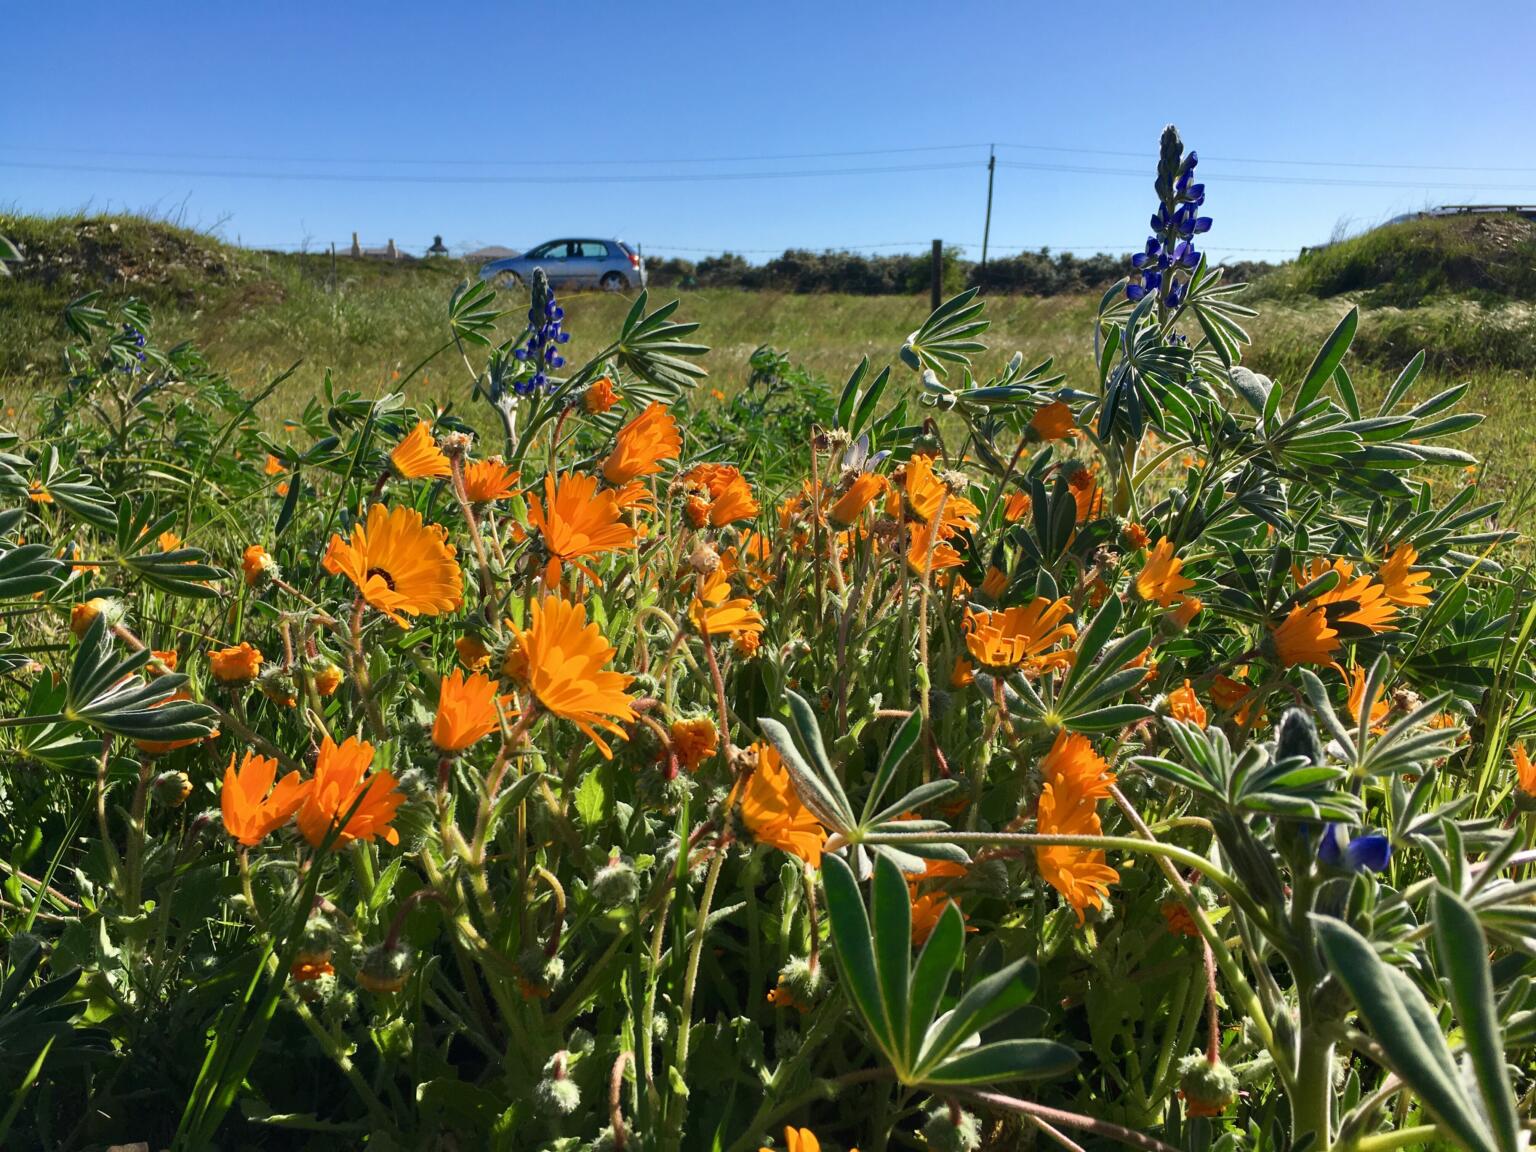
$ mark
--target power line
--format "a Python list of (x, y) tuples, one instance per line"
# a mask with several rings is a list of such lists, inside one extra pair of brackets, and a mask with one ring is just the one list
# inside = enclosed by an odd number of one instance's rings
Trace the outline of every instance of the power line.
[[(1329, 186), (1529, 192), (1536, 191), (1536, 185), (1507, 185), (1434, 181), (1398, 181), (1356, 178), (1324, 177), (1295, 177), (1274, 175), (1202, 172), (1207, 183), (1253, 183), (1300, 186)], [(999, 166), (1037, 171), (1146, 178), (1147, 172), (1140, 169), (1122, 169), (1090, 166), (1001, 161)]]
[(612, 176), (566, 175), (478, 175), (450, 176), (375, 175), (350, 173), (266, 172), (243, 170), (207, 170), (8, 161), (0, 161), (0, 168), (190, 178), (381, 184), (407, 184), (536, 185), (726, 182), (768, 179), (831, 177), (968, 169), (974, 167), (970, 162), (725, 173), (636, 174)]
[[(428, 166), (449, 167), (609, 167), (631, 165), (735, 163), (879, 156), (954, 151), (979, 151), (990, 146), (982, 143), (968, 143), (782, 153), (760, 153), (713, 156), (535, 159), (464, 158), (460, 157), (281, 155), (240, 153), (166, 152), (50, 145), (0, 144), (0, 151), (70, 155), (108, 156), (185, 161), (243, 163), (285, 163)], [(1240, 156), (1207, 153), (1206, 161), (1320, 168), (1344, 168), (1442, 172), (1536, 173), (1536, 166), (1460, 165)], [(1013, 142), (996, 144), (997, 148), (1074, 155), (1091, 155), (1148, 160), (1154, 155), (1148, 150), (1121, 150)]]

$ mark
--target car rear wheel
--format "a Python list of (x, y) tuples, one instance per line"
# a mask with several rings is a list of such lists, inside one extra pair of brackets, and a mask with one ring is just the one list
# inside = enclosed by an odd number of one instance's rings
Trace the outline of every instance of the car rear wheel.
[(611, 272), (601, 277), (600, 286), (605, 292), (618, 292), (627, 289), (629, 283), (621, 273)]

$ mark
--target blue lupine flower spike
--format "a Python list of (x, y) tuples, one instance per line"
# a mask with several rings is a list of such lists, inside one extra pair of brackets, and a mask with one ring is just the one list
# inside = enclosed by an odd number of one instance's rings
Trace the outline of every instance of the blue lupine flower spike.
[(1210, 217), (1196, 215), (1205, 202), (1205, 184), (1192, 182), (1199, 156), (1193, 150), (1185, 154), (1177, 129), (1170, 125), (1162, 133), (1155, 187), (1160, 203), (1150, 219), (1151, 235), (1143, 252), (1131, 256), (1132, 271), (1126, 289), (1127, 299), (1134, 302), (1156, 292), (1166, 308), (1177, 308), (1187, 297), (1195, 267), (1199, 266), (1201, 254), (1192, 242), (1194, 236), (1207, 232), (1213, 223)]

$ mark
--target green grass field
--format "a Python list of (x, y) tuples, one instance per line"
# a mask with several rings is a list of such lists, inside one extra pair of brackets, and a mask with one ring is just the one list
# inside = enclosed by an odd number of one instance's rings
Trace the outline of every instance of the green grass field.
[[(30, 253), (18, 275), (0, 284), (0, 392), (18, 410), (58, 375), (59, 354), (68, 335), (61, 315), (69, 299), (98, 287), (115, 296), (136, 295), (153, 305), (159, 342), (192, 341), (242, 389), (252, 390), (297, 363), (297, 369), (264, 411), (281, 414), (285, 400), (312, 396), (328, 368), (341, 384), (369, 392), (387, 387), (443, 344), (449, 295), (474, 269), (453, 260), (391, 264), (327, 256), (249, 252), (142, 218), (19, 217), (0, 214), (0, 229)], [(1348, 364), (1363, 397), (1379, 393), (1421, 347), (1428, 353), (1423, 388), (1470, 382), (1468, 405), (1488, 416), (1462, 443), (1483, 460), (1482, 480), (1489, 493), (1509, 502), (1512, 522), (1524, 522), (1535, 475), (1526, 398), (1536, 373), (1536, 305), (1517, 266), (1532, 250), (1532, 228), (1521, 220), (1501, 229), (1481, 220), (1421, 221), (1379, 230), (1283, 267), (1253, 287), (1251, 303), (1260, 310), (1245, 363), (1284, 382), (1299, 379), (1319, 345), (1351, 305), (1361, 306), (1361, 325)], [(803, 295), (723, 289), (656, 289), (655, 298), (681, 297), (680, 318), (698, 321), (711, 386), (729, 394), (745, 380), (752, 351), (769, 344), (835, 387), (865, 354), (876, 364), (889, 361), (927, 313), (926, 297)], [(1003, 296), (988, 299), (989, 352), (975, 361), (978, 377), (997, 371), (1016, 350), (1032, 362), (1054, 355), (1071, 382), (1086, 382), (1091, 366), (1086, 352), (1096, 298)], [(612, 332), (631, 300), (596, 293), (565, 296), (570, 360), (581, 361), (595, 335)], [(408, 386), (412, 397), (445, 401), (464, 398), (465, 369), (451, 351), (439, 355)], [(517, 302), (508, 301), (507, 334), (520, 317)]]

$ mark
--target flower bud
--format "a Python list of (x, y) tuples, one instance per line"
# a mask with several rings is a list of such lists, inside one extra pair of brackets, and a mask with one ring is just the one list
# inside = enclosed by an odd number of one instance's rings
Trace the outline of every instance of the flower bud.
[(190, 797), (193, 787), (192, 782), (185, 772), (179, 771), (163, 772), (154, 779), (152, 786), (156, 800), (173, 808), (180, 807)]
[(1238, 1087), (1237, 1077), (1231, 1069), (1219, 1059), (1212, 1062), (1205, 1053), (1193, 1053), (1179, 1063), (1180, 1093), (1185, 1102), (1188, 1115), (1208, 1117), (1219, 1115), (1236, 1099)]
[(78, 637), (83, 637), (91, 625), (100, 615), (104, 618), (105, 626), (109, 629), (121, 623), (127, 611), (120, 601), (111, 598), (99, 597), (72, 606), (70, 629)]
[(338, 666), (328, 660), (322, 660), (312, 670), (313, 681), (317, 690), (322, 697), (331, 697), (344, 681), (344, 674)]
[(695, 544), (689, 558), (690, 568), (696, 573), (702, 575), (710, 575), (719, 568), (721, 562), (719, 553), (710, 545), (708, 541), (701, 538)]
[(265, 589), (275, 580), (281, 577), (280, 569), (277, 563), (260, 544), (252, 544), (244, 550), (241, 563), (243, 575), (248, 586), (259, 592)]
[(928, 1147), (936, 1152), (975, 1152), (981, 1145), (980, 1127), (975, 1115), (959, 1107), (941, 1104), (929, 1113), (923, 1131)]
[(615, 853), (593, 877), (589, 888), (593, 896), (603, 907), (614, 908), (629, 906), (635, 900), (638, 890), (638, 881), (634, 868)]
[(262, 671), (257, 681), (257, 688), (273, 702), (286, 707), (294, 707), (297, 701), (295, 685), (292, 676), (280, 666), (274, 665)]
[(403, 987), (413, 972), (411, 949), (403, 945), (397, 944), (393, 946), (381, 945), (371, 949), (365, 954), (358, 968), (357, 983), (368, 991), (381, 995), (397, 992)]

